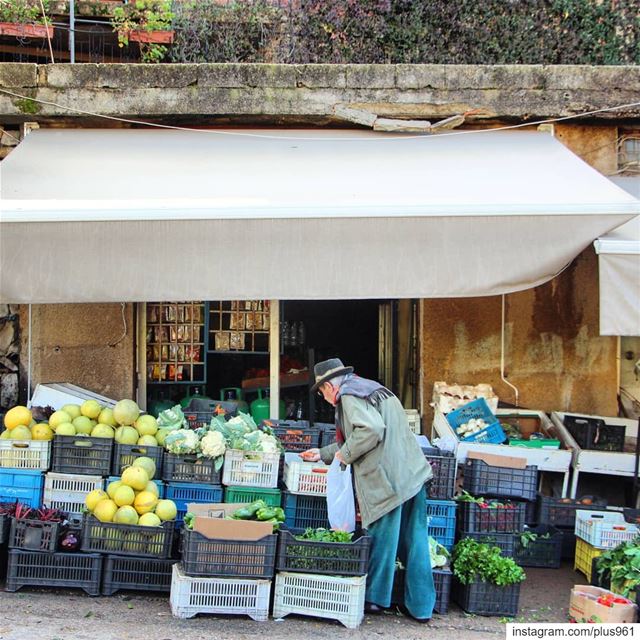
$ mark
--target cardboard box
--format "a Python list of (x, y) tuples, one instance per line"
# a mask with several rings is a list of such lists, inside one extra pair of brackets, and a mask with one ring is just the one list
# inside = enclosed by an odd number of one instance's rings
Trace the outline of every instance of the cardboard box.
[(575, 585), (571, 592), (569, 610), (569, 619), (576, 622), (613, 623), (633, 623), (636, 619), (636, 604), (615, 604), (611, 607), (601, 604), (597, 602), (598, 597), (605, 595), (615, 595), (610, 591), (597, 587), (586, 585)]
[(467, 455), (467, 459), (476, 459), (481, 460), (490, 465), (504, 468), (525, 469), (527, 465), (527, 459), (512, 456), (487, 453), (476, 451), (469, 451)]
[(247, 503), (210, 503), (208, 504), (187, 504), (187, 510), (194, 514), (193, 530), (211, 539), (255, 541), (273, 533), (273, 524), (266, 522), (235, 520), (226, 520), (226, 516), (247, 505)]

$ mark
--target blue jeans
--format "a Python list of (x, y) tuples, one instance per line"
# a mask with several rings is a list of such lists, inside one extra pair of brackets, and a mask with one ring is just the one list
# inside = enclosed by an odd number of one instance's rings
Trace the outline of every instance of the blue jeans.
[(431, 619), (436, 596), (431, 565), (427, 532), (426, 501), (426, 493), (423, 486), (418, 494), (370, 525), (367, 531), (372, 538), (369, 568), (365, 597), (366, 601), (382, 607), (390, 607), (394, 579), (396, 558), (400, 560), (405, 568), (404, 605), (413, 617), (419, 619)]

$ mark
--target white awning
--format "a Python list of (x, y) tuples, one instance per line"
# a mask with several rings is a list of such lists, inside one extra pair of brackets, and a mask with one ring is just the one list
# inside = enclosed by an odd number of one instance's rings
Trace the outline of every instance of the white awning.
[(164, 299), (334, 299), (484, 296), (523, 290), (549, 280), (596, 238), (640, 213), (639, 203), (579, 159), (551, 135), (531, 132), (480, 132), (416, 137), (333, 130), (190, 131), (49, 129), (33, 131), (0, 165), (0, 300), (15, 303), (141, 301)]
[[(600, 335), (640, 336), (640, 217), (636, 217), (625, 224), (596, 240), (594, 245), (599, 256), (600, 319)], [(635, 197), (640, 199), (640, 177), (620, 177), (611, 179), (614, 183), (623, 188)]]

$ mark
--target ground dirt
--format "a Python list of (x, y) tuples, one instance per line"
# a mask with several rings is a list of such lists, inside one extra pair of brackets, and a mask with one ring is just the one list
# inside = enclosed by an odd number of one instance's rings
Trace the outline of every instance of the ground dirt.
[[(285, 620), (258, 623), (243, 617), (201, 616), (186, 620), (172, 618), (167, 595), (143, 595), (130, 592), (120, 592), (110, 597), (89, 597), (76, 590), (51, 590), (24, 588), (15, 593), (0, 591), (0, 640), (253, 640), (259, 634), (272, 640), (320, 640), (343, 637), (356, 640), (373, 638), (386, 639), (419, 640), (504, 638), (506, 620), (467, 615), (452, 603), (448, 615), (435, 615), (429, 624), (421, 624), (402, 616), (398, 611), (366, 617), (359, 630), (348, 630), (337, 622), (289, 615)], [(523, 584), (518, 622), (566, 622), (570, 588), (575, 584), (586, 583), (585, 578), (572, 570), (570, 565), (564, 564), (561, 570), (527, 569), (527, 580)]]

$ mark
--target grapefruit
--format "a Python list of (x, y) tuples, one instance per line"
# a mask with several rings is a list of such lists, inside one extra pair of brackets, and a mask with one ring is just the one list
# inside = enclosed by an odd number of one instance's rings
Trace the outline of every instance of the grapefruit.
[(118, 507), (114, 501), (107, 498), (99, 501), (95, 506), (93, 513), (96, 518), (102, 522), (112, 522), (115, 515), (118, 509)]
[(54, 434), (47, 423), (39, 423), (32, 427), (31, 431), (33, 440), (46, 441), (52, 439)]
[(116, 421), (113, 415), (113, 410), (110, 408), (103, 408), (98, 417), (98, 422), (103, 424), (107, 424), (114, 427), (118, 426)]
[(134, 425), (140, 414), (140, 410), (137, 404), (133, 400), (127, 399), (123, 399), (116, 404), (113, 410), (113, 414), (114, 418), (118, 424), (127, 426)]
[(174, 520), (177, 516), (177, 509), (176, 504), (171, 500), (165, 499), (163, 500), (159, 500), (157, 504), (155, 509), (155, 513), (161, 520), (165, 521), (170, 520)]
[(124, 505), (119, 508), (115, 514), (113, 521), (119, 524), (135, 525), (138, 524), (138, 515), (136, 511), (132, 506), (128, 505)]
[(103, 490), (99, 489), (95, 489), (88, 494), (85, 499), (85, 505), (89, 511), (93, 512), (97, 503), (103, 500), (108, 499), (109, 496)]
[(136, 466), (132, 466), (125, 469), (122, 474), (121, 479), (122, 483), (134, 489), (134, 490), (143, 491), (150, 480), (147, 473), (142, 467)]
[(140, 516), (138, 524), (144, 526), (161, 526), (161, 520), (155, 513), (147, 512)]
[(26, 426), (22, 425), (16, 425), (10, 432), (9, 438), (12, 440), (32, 440), (32, 433), (30, 429)]
[(121, 480), (117, 480), (109, 483), (106, 489), (109, 498), (113, 499), (116, 491), (123, 484)]
[(93, 429), (90, 418), (81, 415), (73, 419), (72, 423), (76, 430), (76, 434), (82, 434), (89, 435)]
[(151, 415), (141, 415), (136, 421), (134, 425), (138, 432), (142, 436), (149, 435), (153, 436), (158, 431), (158, 427), (157, 423), (156, 418)]
[(31, 423), (32, 417), (31, 411), (26, 406), (18, 405), (9, 410), (5, 415), (4, 420), (4, 424), (7, 429), (11, 430), (20, 425), (27, 426)]
[(134, 460), (132, 466), (135, 467), (139, 467), (143, 468), (146, 472), (148, 476), (149, 480), (151, 480), (154, 478), (156, 470), (156, 465), (154, 461), (150, 458), (145, 456), (141, 456)]
[(60, 409), (66, 412), (70, 416), (72, 420), (82, 415), (80, 405), (76, 404), (66, 404)]
[(91, 419), (95, 419), (99, 416), (102, 409), (101, 405), (95, 400), (91, 399), (92, 400), (87, 400), (81, 405), (80, 410), (82, 415), (87, 417)]
[(145, 436), (140, 436), (140, 437), (137, 442), (137, 444), (147, 446), (158, 446), (158, 443), (155, 437), (151, 435), (143, 435)]
[(157, 484), (151, 480), (150, 480), (144, 490), (144, 491), (148, 491), (154, 493), (158, 498), (159, 496), (159, 490)]
[(137, 443), (139, 436), (138, 432), (133, 427), (127, 426), (121, 426), (116, 429), (115, 434), (115, 440), (120, 444), (133, 445)]
[(155, 437), (157, 441), (160, 446), (164, 446), (164, 442), (167, 436), (171, 431), (171, 429), (165, 428), (160, 428), (155, 435)]
[(136, 496), (134, 490), (130, 487), (126, 485), (121, 485), (114, 493), (112, 499), (119, 507), (133, 504)]
[(5, 429), (0, 435), (0, 439), (11, 439), (11, 431), (7, 429)]
[(91, 437), (110, 438), (114, 438), (115, 432), (113, 428), (108, 425), (102, 424), (97, 424), (91, 431)]
[(49, 419), (49, 425), (54, 431), (57, 430), (58, 425), (64, 423), (71, 423), (72, 417), (65, 411), (60, 410), (54, 412)]
[(136, 511), (141, 515), (153, 511), (158, 503), (158, 499), (154, 493), (149, 491), (141, 491), (135, 498), (133, 505)]
[(71, 436), (76, 435), (76, 430), (74, 426), (71, 422), (65, 422), (59, 424), (56, 429), (56, 435), (62, 435)]

